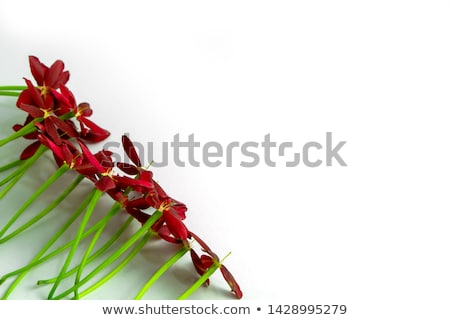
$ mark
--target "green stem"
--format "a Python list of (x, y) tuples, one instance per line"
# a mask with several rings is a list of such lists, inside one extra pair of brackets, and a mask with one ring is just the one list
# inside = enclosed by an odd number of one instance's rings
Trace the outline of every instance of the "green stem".
[(84, 278), (78, 283), (76, 287), (74, 286), (70, 288), (54, 298), (55, 299), (60, 299), (66, 296), (72, 292), (77, 288), (85, 284), (91, 279), (98, 273), (116, 260), (125, 252), (149, 230), (152, 226), (162, 215), (161, 211), (157, 210), (135, 234), (129, 239), (116, 251), (99, 265)]
[(20, 92), (12, 91), (0, 91), (0, 96), (12, 96), (16, 97), (20, 96)]
[(56, 208), (78, 185), (85, 177), (79, 174), (77, 177), (62, 194), (51, 203), (48, 207), (43, 210), (37, 215), (11, 233), (4, 237), (0, 239), (0, 244), (5, 242), (16, 236), (22, 232), (27, 229), (40, 220)]
[(62, 268), (61, 269), (57, 279), (49, 293), (48, 299), (52, 299), (55, 292), (63, 278), (63, 276), (70, 264), (74, 256), (80, 242), (82, 238), (84, 230), (85, 229), (92, 214), (100, 198), (103, 194), (103, 192), (99, 190), (96, 190), (91, 200), (84, 216), (78, 230), (75, 240)]
[[(87, 265), (91, 262), (106, 251), (123, 233), (128, 227), (134, 219), (134, 218), (130, 216), (116, 233), (99, 249), (93, 254), (91, 255), (87, 261)], [(48, 284), (54, 283), (56, 281), (57, 277), (53, 278), (44, 280), (39, 280), (37, 284), (39, 285)], [(66, 278), (76, 273), (79, 267), (80, 266), (77, 266), (68, 271), (64, 274), (64, 278)]]
[[(58, 255), (62, 252), (63, 252), (72, 246), (75, 240), (74, 239), (69, 242), (50, 253), (36, 262), (27, 266), (30, 267), (30, 268), (40, 264)], [(102, 218), (102, 219), (89, 229), (83, 234), (82, 239), (83, 240), (89, 236), (97, 230), (105, 221), (106, 217)], [(86, 208), (89, 203), (89, 200), (85, 205), (83, 209)], [(0, 283), (1, 285), (1, 281), (0, 279)]]
[(11, 85), (7, 86), (0, 86), (0, 91), (22, 91), (27, 89), (29, 87), (25, 86), (14, 85)]
[(41, 145), (37, 150), (34, 155), (26, 160), (22, 160), (22, 165), (18, 168), (12, 173), (8, 176), (2, 180), (0, 182), (0, 186), (4, 185), (15, 178), (19, 174), (33, 164), (46, 149), (46, 147)]
[(133, 249), (124, 260), (105, 276), (101, 279), (79, 294), (79, 298), (81, 298), (87, 295), (95, 290), (104, 284), (112, 278), (126, 266), (139, 252), (142, 248), (147, 242), (150, 236), (150, 233), (147, 233), (147, 234), (143, 236), (141, 240)]
[(0, 232), (0, 243), (5, 241), (2, 241), (2, 237), (11, 226), (22, 214), (45, 190), (49, 187), (60, 177), (70, 169), (66, 164), (63, 164), (48, 180), (41, 185), (38, 189), (22, 206), (13, 216), (3, 228)]
[[(82, 272), (88, 260), (89, 256), (94, 248), (98, 240), (102, 234), (109, 220), (108, 220), (98, 229), (85, 252), (79, 265), (75, 279), (75, 286), (77, 285), (80, 280)], [(120, 204), (116, 202), (109, 211), (106, 216), (111, 218), (120, 211), (122, 207), (121, 206)], [(78, 289), (76, 289), (75, 292), (75, 299), (79, 299), (78, 294)]]
[(219, 269), (221, 265), (219, 263), (215, 262), (214, 262), (204, 274), (189, 288), (181, 295), (176, 299), (179, 300), (183, 300), (187, 299), (190, 295), (203, 285), (207, 279), (209, 279), (212, 274), (218, 269)]
[(148, 281), (140, 291), (135, 298), (135, 300), (140, 300), (149, 289), (166, 271), (182, 257), (189, 251), (189, 247), (185, 246), (182, 246), (184, 247), (177, 252), (158, 269)]
[(3, 172), (15, 167), (19, 166), (22, 162), (23, 164), (23, 160), (17, 159), (19, 160), (16, 160), (1, 167), (0, 168), (0, 172)]
[(14, 185), (18, 183), (18, 182), (23, 176), (26, 172), (26, 170), (22, 170), (24, 171), (20, 171), (13, 179), (0, 193), (0, 201), (14, 186)]
[(0, 186), (2, 186), (7, 183), (10, 182), (0, 193), (0, 199), (2, 199), (11, 189), (21, 178), (26, 172), (38, 159), (47, 149), (45, 146), (41, 145), (36, 151), (34, 155), (28, 159), (23, 162), (23, 164), (7, 177), (0, 182)]
[(19, 130), (15, 132), (8, 137), (1, 140), (0, 141), (0, 147), (14, 140), (24, 136), (35, 131), (36, 131), (35, 123), (38, 122), (42, 122), (44, 118), (40, 117), (35, 119), (34, 118), (31, 122), (24, 126)]
[[(29, 264), (21, 268), (7, 274), (3, 276), (0, 280), (0, 284), (7, 280), (11, 276), (19, 275), (10, 286), (4, 294), (1, 299), (4, 300), (8, 298), (8, 297), (19, 283), (32, 268), (44, 262), (57, 254), (50, 254), (43, 258), (41, 258), (48, 250), (59, 238), (72, 224), (82, 213), (89, 203), (93, 196), (96, 189), (93, 189), (87, 196), (74, 213), (70, 216), (68, 220), (63, 226), (47, 243), (36, 255)], [(59, 253), (66, 249), (59, 251)], [(70, 245), (66, 246), (69, 247)]]

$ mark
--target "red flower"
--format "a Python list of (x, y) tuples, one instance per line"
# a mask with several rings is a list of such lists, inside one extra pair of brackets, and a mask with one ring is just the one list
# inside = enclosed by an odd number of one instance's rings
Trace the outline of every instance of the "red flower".
[(30, 80), (26, 79), (25, 80), (28, 88), (21, 92), (16, 103), (17, 107), (23, 110), (27, 113), (34, 118), (44, 117), (44, 116), (53, 112), (54, 108), (54, 98), (50, 95), (43, 95), (41, 91), (34, 87)]
[(102, 141), (110, 136), (110, 132), (102, 128), (93, 122), (88, 118), (94, 113), (90, 107), (89, 103), (84, 102), (77, 105), (75, 98), (72, 93), (68, 88), (61, 84), (60, 88), (60, 92), (52, 89), (52, 93), (58, 103), (58, 108), (54, 113), (61, 114), (65, 114), (71, 112), (74, 114), (75, 118), (79, 121), (80, 127), (79, 137), (85, 141), (94, 142), (94, 143)]
[[(38, 85), (36, 88), (29, 79), (25, 79), (28, 88), (21, 92), (16, 104), (18, 108), (28, 113), (26, 121), (24, 125), (16, 125), (12, 128), (17, 131), (36, 119), (41, 118), (44, 125), (45, 133), (55, 144), (60, 145), (63, 138), (74, 138), (79, 137), (87, 141), (96, 142), (102, 141), (108, 137), (110, 133), (86, 118), (92, 115), (92, 111), (86, 102), (77, 106), (72, 92), (65, 87), (69, 77), (68, 71), (64, 71), (64, 63), (58, 59), (50, 68), (40, 62), (38, 58), (31, 56), (29, 58), (31, 71)], [(20, 159), (24, 160), (32, 156), (36, 151), (42, 142), (36, 141), (23, 150)], [(80, 123), (80, 132), (78, 132), (76, 126), (70, 119), (62, 120), (58, 117), (70, 115), (72, 113)], [(38, 132), (23, 136), (27, 139), (37, 139)]]
[(124, 176), (115, 175), (112, 171), (113, 163), (110, 157), (103, 151), (98, 154), (101, 156), (106, 156), (100, 160), (93, 155), (84, 143), (80, 140), (77, 140), (82, 150), (83, 154), (92, 165), (93, 167), (97, 169), (98, 180), (95, 183), (96, 187), (101, 191), (106, 191), (118, 188), (125, 191), (129, 188), (132, 190), (136, 188), (151, 188), (152, 186), (151, 181), (147, 181), (143, 179), (135, 179)]
[(92, 121), (88, 119), (93, 113), (88, 103), (80, 103), (76, 109), (75, 115), (80, 124), (80, 138), (86, 141), (93, 142), (99, 142), (105, 140), (110, 134), (110, 132), (100, 127)]
[[(242, 298), (243, 294), (238, 283), (228, 269), (220, 262), (218, 257), (203, 240), (196, 235), (192, 232), (189, 232), (189, 236), (195, 239), (199, 244), (204, 252), (209, 255), (202, 255), (200, 258), (195, 251), (191, 248), (191, 258), (193, 262), (195, 268), (200, 275), (202, 275), (215, 263), (219, 264), (222, 275), (237, 298)], [(209, 284), (209, 282), (206, 283)]]
[(38, 58), (34, 56), (29, 56), (29, 60), (31, 72), (36, 81), (39, 86), (43, 88), (45, 94), (50, 88), (58, 89), (60, 85), (66, 84), (69, 79), (70, 75), (68, 71), (64, 71), (64, 64), (61, 60), (57, 60), (49, 67), (40, 62)]
[[(180, 204), (179, 205), (175, 202), (172, 202), (167, 205), (161, 207), (163, 214), (162, 219), (164, 220), (165, 224), (170, 232), (174, 237), (176, 239), (183, 241), (187, 240), (188, 236), (188, 229), (181, 220), (185, 218), (184, 213), (187, 209), (184, 205)], [(183, 216), (180, 216), (178, 211), (181, 211), (174, 208), (177, 204), (183, 213)], [(180, 208), (183, 207), (183, 209)]]

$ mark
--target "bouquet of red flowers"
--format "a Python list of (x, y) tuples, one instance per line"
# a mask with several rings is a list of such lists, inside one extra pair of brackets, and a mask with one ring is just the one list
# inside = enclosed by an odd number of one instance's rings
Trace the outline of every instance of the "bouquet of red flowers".
[[(148, 242), (160, 239), (179, 249), (155, 271), (134, 298), (140, 299), (161, 276), (185, 254), (189, 254), (193, 264), (192, 270), (199, 274), (198, 279), (177, 298), (183, 300), (203, 285), (208, 285), (210, 276), (219, 269), (236, 297), (241, 298), (242, 293), (237, 282), (221, 260), (200, 237), (189, 229), (185, 223), (187, 208), (185, 204), (171, 197), (155, 179), (149, 166), (143, 165), (130, 137), (122, 135), (122, 146), (130, 162), (113, 162), (112, 151), (102, 150), (93, 153), (87, 144), (94, 142), (101, 142), (111, 134), (91, 120), (93, 111), (88, 103), (77, 103), (74, 95), (68, 88), (69, 72), (65, 70), (64, 63), (58, 59), (49, 67), (32, 55), (28, 60), (35, 83), (25, 78), (25, 86), (0, 86), (0, 95), (17, 97), (16, 106), (27, 114), (23, 124), (15, 124), (11, 136), (0, 139), (0, 149), (19, 138), (28, 139), (30, 143), (13, 162), (0, 165), (0, 199), (5, 197), (45, 152), (51, 152), (57, 168), (9, 219), (5, 225), (0, 227), (0, 244), (20, 235), (54, 211), (82, 181), (89, 181), (93, 189), (80, 201), (77, 209), (69, 215), (65, 223), (31, 260), (28, 264), (1, 277), (0, 285), (14, 278), (2, 298), (6, 299), (31, 269), (48, 262), (52, 257), (65, 255), (64, 263), (55, 278), (38, 281), (38, 285), (50, 285), (48, 299), (61, 299), (70, 296), (75, 299), (80, 299), (99, 287), (124, 268)], [(73, 179), (67, 188), (42, 210), (18, 226), (14, 226), (28, 208), (54, 183), (64, 176)], [(99, 239), (104, 236), (105, 228), (119, 212), (125, 212), (130, 217), (100, 246)], [(112, 200), (112, 207), (102, 214), (96, 223), (91, 222), (101, 198), (106, 195)], [(77, 225), (75, 237), (64, 245), (53, 248), (62, 235), (72, 226)], [(119, 245), (118, 240), (131, 225), (137, 222), (139, 226), (135, 232)], [(65, 290), (59, 290), (62, 280), (72, 279), (73, 285)], [(114, 268), (99, 279), (95, 279), (101, 272), (115, 263)], [(199, 255), (198, 248), (203, 251)], [(53, 230), (51, 224), (48, 229)]]

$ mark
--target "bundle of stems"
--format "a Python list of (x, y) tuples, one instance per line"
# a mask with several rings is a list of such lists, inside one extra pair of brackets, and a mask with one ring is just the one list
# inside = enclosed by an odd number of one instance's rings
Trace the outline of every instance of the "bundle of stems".
[[(58, 257), (64, 261), (56, 277), (37, 281), (38, 286), (49, 286), (48, 299), (82, 298), (99, 288), (127, 266), (149, 241), (165, 241), (176, 248), (175, 253), (159, 266), (133, 298), (142, 299), (153, 284), (158, 280), (178, 261), (187, 254), (192, 260), (193, 268), (199, 275), (198, 279), (179, 294), (178, 299), (185, 299), (203, 285), (208, 285), (210, 276), (219, 269), (235, 296), (241, 298), (242, 292), (237, 282), (219, 258), (200, 237), (187, 228), (184, 222), (187, 209), (185, 204), (169, 196), (159, 183), (154, 180), (152, 171), (141, 163), (133, 143), (128, 136), (122, 135), (122, 144), (130, 162), (113, 162), (111, 151), (101, 150), (94, 153), (88, 147), (89, 142), (101, 142), (111, 134), (89, 119), (93, 112), (88, 103), (77, 104), (74, 95), (66, 86), (69, 76), (62, 61), (58, 60), (48, 67), (35, 57), (30, 55), (29, 64), (36, 84), (25, 78), (26, 86), (0, 86), (0, 96), (17, 97), (16, 106), (27, 114), (24, 124), (13, 125), (14, 133), (0, 140), (0, 149), (20, 138), (30, 140), (31, 144), (24, 149), (16, 161), (0, 165), (0, 201), (8, 194), (27, 173), (33, 175), (34, 170), (29, 171), (45, 153), (50, 153), (57, 168), (18, 209), (0, 229), (0, 245), (18, 236), (26, 236), (26, 231), (40, 222), (50, 224), (48, 229), (53, 230), (52, 219), (43, 219), (55, 213), (84, 180), (92, 185), (91, 191), (77, 199), (78, 207), (68, 217), (66, 222), (56, 230), (48, 241), (26, 265), (0, 277), (0, 284), (6, 283), (8, 279), (13, 279), (1, 298), (6, 300), (31, 270)], [(53, 185), (63, 177), (71, 177), (71, 183), (40, 211), (24, 221), (23, 215)], [(114, 219), (122, 211), (129, 217), (107, 238), (105, 230), (119, 219)], [(113, 203), (107, 212), (98, 212), (98, 205), (105, 196)], [(65, 244), (60, 244), (63, 235), (73, 228), (77, 229), (74, 237)], [(124, 236), (136, 223), (140, 227), (123, 241)], [(69, 280), (73, 283), (68, 289), (61, 289), (61, 283)], [(193, 247), (200, 247), (203, 252), (200, 257)], [(100, 219), (94, 223), (93, 215), (100, 215)]]

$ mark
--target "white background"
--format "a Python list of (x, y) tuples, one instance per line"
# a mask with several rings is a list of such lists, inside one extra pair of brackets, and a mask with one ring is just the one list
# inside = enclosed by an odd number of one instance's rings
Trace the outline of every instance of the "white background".
[[(286, 168), (282, 157), (272, 169), (262, 162), (256, 168), (241, 168), (237, 157), (233, 167), (170, 167), (154, 169), (156, 177), (171, 195), (189, 205), (187, 226), (200, 235), (222, 256), (233, 251), (225, 263), (241, 284), (246, 299), (317, 304), (346, 303), (355, 319), (448, 319), (450, 275), (448, 218), (449, 144), (448, 108), (450, 103), (450, 3), (446, 1), (144, 1), (2, 1), (0, 5), (0, 84), (22, 84), (22, 76), (30, 77), (27, 58), (31, 53), (47, 64), (61, 58), (72, 75), (68, 86), (80, 101), (89, 101), (94, 109), (93, 120), (113, 132), (110, 141), (118, 141), (123, 133), (129, 133), (132, 139), (143, 143), (169, 141), (178, 133), (185, 139), (193, 132), (198, 142), (261, 141), (268, 132), (276, 143), (291, 141), (300, 152), (304, 142), (315, 141), (325, 144), (325, 132), (332, 132), (335, 141), (348, 141), (340, 153), (349, 166)], [(129, 299), (134, 296), (119, 290), (148, 277), (140, 268), (117, 277), (103, 293), (88, 297)], [(30, 241), (25, 235), (0, 249), (0, 273), (7, 272), (20, 261)], [(197, 298), (229, 299), (224, 282), (217, 276), (210, 288), (196, 294)], [(44, 297), (41, 291), (33, 288), (32, 277), (12, 298), (39, 299)], [(2, 135), (14, 122), (6, 122), (2, 116)], [(5, 199), (1, 204), (2, 216), (9, 203)], [(20, 117), (10, 116), (8, 121), (19, 121)], [(152, 258), (139, 257), (141, 263)]]

